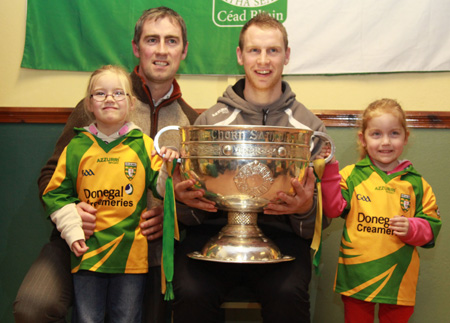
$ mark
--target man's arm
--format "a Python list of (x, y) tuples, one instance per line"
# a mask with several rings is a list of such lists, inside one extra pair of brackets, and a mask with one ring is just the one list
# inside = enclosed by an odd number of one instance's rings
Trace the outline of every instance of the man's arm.
[(53, 154), (47, 162), (47, 163), (41, 170), (40, 176), (38, 179), (39, 197), (41, 198), (43, 193), (49, 182), (54, 172), (59, 158), (64, 149), (68, 144), (75, 134), (73, 130), (74, 127), (81, 127), (89, 125), (90, 120), (84, 110), (83, 100), (78, 103), (78, 104), (72, 112), (69, 117), (61, 135), (58, 140), (55, 147)]
[[(81, 100), (72, 112), (69, 117), (61, 135), (60, 136), (56, 144), (53, 154), (49, 159), (46, 164), (41, 170), (40, 176), (38, 179), (39, 196), (42, 200), (42, 195), (51, 179), (56, 168), (59, 158), (63, 151), (75, 134), (73, 130), (74, 127), (80, 127), (87, 126), (91, 122), (84, 109), (84, 100)], [(82, 202), (77, 204), (77, 209), (83, 223), (83, 230), (87, 240), (93, 233), (95, 228), (96, 209), (84, 202)]]

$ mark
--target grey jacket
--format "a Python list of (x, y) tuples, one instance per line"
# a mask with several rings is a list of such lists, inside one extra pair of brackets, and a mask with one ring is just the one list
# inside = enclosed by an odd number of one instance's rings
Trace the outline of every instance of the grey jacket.
[[(219, 98), (216, 104), (199, 116), (195, 123), (197, 125), (262, 125), (288, 127), (302, 128), (307, 127), (315, 131), (327, 132), (321, 120), (297, 100), (288, 83), (283, 81), (282, 84), (282, 95), (278, 100), (267, 106), (257, 106), (250, 103), (244, 99), (243, 91), (245, 83), (245, 79), (241, 79), (234, 85), (227, 88), (222, 97)], [(309, 239), (313, 237), (316, 212), (316, 205), (308, 213), (304, 214), (278, 215), (270, 215), (258, 214), (258, 223), (268, 225), (275, 228), (286, 231), (293, 232), (305, 239)], [(178, 220), (186, 225), (205, 224), (217, 224), (218, 220), (217, 215), (209, 214), (206, 212), (196, 210), (189, 216), (179, 215)], [(223, 224), (226, 224), (226, 214), (224, 213), (222, 217)], [(316, 145), (314, 153), (321, 148), (320, 145)], [(325, 221), (324, 227), (329, 223)]]

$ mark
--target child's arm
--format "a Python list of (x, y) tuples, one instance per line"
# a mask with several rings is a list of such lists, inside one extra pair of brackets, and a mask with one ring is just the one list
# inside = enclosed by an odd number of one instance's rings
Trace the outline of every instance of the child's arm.
[(72, 250), (75, 254), (78, 257), (82, 256), (89, 248), (86, 244), (84, 240), (76, 240), (72, 245)]
[(59, 209), (53, 212), (50, 216), (51, 220), (55, 223), (57, 228), (61, 233), (61, 237), (64, 239), (71, 249), (73, 251), (72, 247), (75, 242), (81, 240), (85, 241), (85, 238), (82, 226), (82, 221), (77, 209), (75, 203), (70, 203)]
[(343, 211), (347, 204), (344, 198), (342, 197), (340, 184), (341, 179), (341, 175), (339, 173), (339, 162), (335, 161), (327, 164), (324, 171), (321, 182), (322, 192), (322, 197), (323, 211), (324, 215), (331, 218), (335, 218), (341, 215)]
[(163, 161), (167, 161), (171, 162), (175, 159), (177, 159), (181, 156), (180, 155), (176, 148), (172, 147), (167, 147), (163, 146), (160, 150), (160, 154), (163, 160)]
[[(164, 163), (159, 171), (159, 175), (157, 181), (157, 190), (158, 194), (162, 197), (164, 197), (165, 193), (165, 183), (168, 177), (168, 173), (166, 165), (166, 163)], [(165, 161), (171, 162), (175, 159), (178, 159), (180, 155), (178, 151), (173, 148), (163, 147), (160, 149), (160, 153), (164, 162)]]
[(394, 234), (398, 236), (404, 243), (415, 246), (422, 246), (428, 243), (433, 240), (433, 233), (430, 224), (424, 219), (415, 217), (413, 218), (408, 218), (401, 216), (397, 215), (390, 219), (390, 224), (389, 228), (394, 231)]

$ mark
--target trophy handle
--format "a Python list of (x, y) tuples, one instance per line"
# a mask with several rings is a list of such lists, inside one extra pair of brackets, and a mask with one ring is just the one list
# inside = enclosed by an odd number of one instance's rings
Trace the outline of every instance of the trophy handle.
[[(155, 135), (154, 142), (154, 147), (157, 153), (161, 156), (160, 151), (159, 142), (159, 138), (164, 132), (168, 131), (175, 130), (179, 131), (180, 127), (181, 126), (167, 126), (158, 131), (159, 132)], [(181, 159), (178, 159), (178, 163), (180, 160)]]
[[(325, 159), (325, 162), (328, 163), (333, 157), (335, 153), (335, 148), (336, 150), (334, 143), (329, 135), (323, 132), (316, 131), (315, 130), (311, 139), (311, 146), (310, 150), (312, 151), (314, 147), (313, 137), (318, 137), (326, 142), (329, 142), (331, 146), (331, 152), (329, 156)], [(309, 164), (312, 165), (312, 163)]]

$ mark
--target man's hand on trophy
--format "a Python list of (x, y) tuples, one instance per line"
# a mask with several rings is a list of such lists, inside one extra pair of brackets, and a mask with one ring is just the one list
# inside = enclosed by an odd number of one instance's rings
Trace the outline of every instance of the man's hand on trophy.
[(307, 168), (305, 175), (301, 181), (295, 179), (291, 179), (291, 184), (294, 189), (295, 195), (289, 195), (283, 192), (278, 192), (277, 197), (285, 203), (280, 204), (270, 202), (264, 209), (264, 214), (282, 215), (283, 214), (304, 214), (309, 212), (313, 206), (314, 198), (315, 177), (312, 166)]
[(173, 180), (175, 196), (178, 201), (190, 207), (206, 211), (213, 212), (217, 212), (217, 207), (215, 206), (215, 202), (208, 200), (203, 197), (206, 192), (202, 189), (194, 189), (195, 181), (191, 179), (182, 181), (179, 166), (178, 164), (173, 175)]

